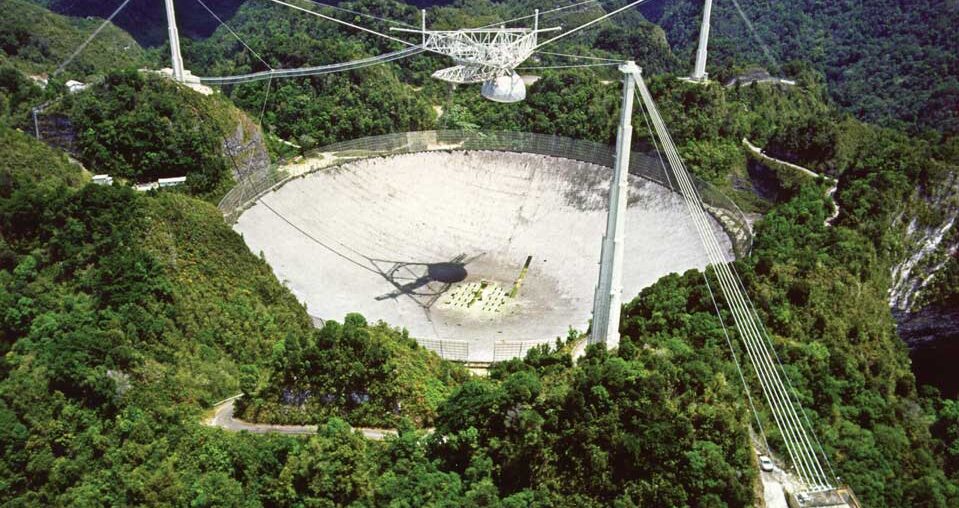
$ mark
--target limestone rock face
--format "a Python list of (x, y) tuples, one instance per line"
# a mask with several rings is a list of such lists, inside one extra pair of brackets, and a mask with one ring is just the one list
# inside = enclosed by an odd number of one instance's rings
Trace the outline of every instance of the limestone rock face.
[(255, 174), (261, 174), (269, 171), (270, 159), (261, 129), (244, 113), (236, 110), (236, 126), (232, 133), (224, 137), (223, 146), (223, 155), (229, 159), (230, 168), (235, 179), (239, 180)]

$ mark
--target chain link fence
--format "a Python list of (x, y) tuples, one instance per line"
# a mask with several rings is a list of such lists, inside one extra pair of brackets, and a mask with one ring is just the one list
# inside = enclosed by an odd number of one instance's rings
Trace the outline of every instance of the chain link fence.
[[(474, 150), (528, 153), (564, 158), (609, 167), (614, 165), (615, 147), (595, 142), (551, 135), (506, 131), (476, 131), (438, 130), (399, 133), (361, 138), (332, 144), (315, 150), (303, 161), (277, 166), (245, 176), (217, 205), (228, 222), (233, 223), (244, 210), (255, 203), (260, 197), (293, 179), (360, 159), (434, 151), (461, 151)], [(470, 363), (486, 363), (504, 360), (525, 355), (528, 350), (538, 345), (553, 342), (555, 338), (541, 340), (499, 341), (492, 344), (478, 344), (467, 340), (417, 339), (422, 346), (435, 352), (445, 359)], [(737, 256), (748, 255), (752, 242), (751, 227), (744, 214), (729, 198), (707, 183), (696, 178), (696, 184), (707, 212), (717, 219), (729, 236)], [(671, 189), (675, 186), (658, 153), (635, 152), (631, 153), (629, 173)]]
[[(551, 135), (506, 131), (481, 131), (437, 130), (399, 133), (367, 137), (331, 144), (313, 151), (305, 163), (277, 166), (246, 176), (219, 202), (219, 208), (229, 222), (234, 222), (239, 215), (263, 194), (284, 184), (291, 179), (301, 177), (312, 172), (337, 166), (359, 159), (432, 151), (475, 150), (498, 151), (540, 154), (585, 162), (612, 168), (615, 156), (614, 147), (595, 142)], [(731, 238), (737, 256), (748, 255), (752, 240), (751, 228), (744, 214), (730, 199), (708, 183), (697, 179), (696, 183), (707, 211), (719, 221)], [(673, 189), (673, 181), (666, 171), (659, 154), (633, 151), (630, 158), (629, 173)]]

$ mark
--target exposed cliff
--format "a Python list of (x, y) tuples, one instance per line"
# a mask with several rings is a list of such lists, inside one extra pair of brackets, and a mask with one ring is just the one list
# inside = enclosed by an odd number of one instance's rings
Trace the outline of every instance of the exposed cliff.
[(913, 198), (912, 213), (905, 213), (898, 218), (899, 225), (905, 224), (904, 244), (908, 250), (908, 255), (892, 269), (893, 282), (890, 291), (890, 305), (898, 312), (915, 310), (916, 307), (935, 303), (933, 295), (926, 295), (924, 291), (937, 283), (937, 277), (955, 256), (959, 242), (959, 229), (956, 224), (959, 217), (959, 176), (954, 172), (946, 173), (941, 182), (922, 191), (917, 190)]
[(898, 223), (905, 231), (906, 256), (892, 270), (892, 283), (889, 293), (889, 300), (900, 336), (910, 348), (915, 373), (919, 382), (936, 386), (947, 396), (955, 395), (959, 390), (959, 382), (952, 373), (952, 365), (959, 351), (959, 246), (959, 176), (953, 168), (937, 184), (916, 192), (909, 207), (910, 212), (901, 214)]

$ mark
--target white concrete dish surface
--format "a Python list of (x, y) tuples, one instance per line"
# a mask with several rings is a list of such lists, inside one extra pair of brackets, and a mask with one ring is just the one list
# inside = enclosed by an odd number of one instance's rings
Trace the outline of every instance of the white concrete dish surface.
[[(565, 336), (570, 328), (587, 328), (597, 276), (600, 242), (605, 229), (607, 193), (612, 170), (597, 165), (541, 155), (485, 151), (419, 153), (360, 160), (300, 177), (265, 195), (240, 216), (235, 226), (254, 253), (263, 253), (277, 275), (307, 307), (311, 315), (340, 321), (349, 312), (360, 312), (368, 319), (406, 328), (417, 339), (468, 341), (472, 359), (492, 358), (495, 343), (505, 341), (548, 341)], [(707, 257), (680, 195), (656, 183), (631, 176), (625, 245), (624, 302), (664, 275), (706, 266)], [(732, 246), (718, 223), (712, 223), (731, 260)], [(515, 294), (511, 296), (528, 258), (530, 264)]]

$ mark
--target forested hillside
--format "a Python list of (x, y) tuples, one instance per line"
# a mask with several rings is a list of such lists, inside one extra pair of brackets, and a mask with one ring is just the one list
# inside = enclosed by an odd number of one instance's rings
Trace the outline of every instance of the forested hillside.
[[(0, 53), (0, 63), (11, 63), (25, 73), (39, 75), (52, 74), (87, 38), (101, 24), (102, 20), (60, 16), (34, 4), (27, 0), (0, 0)], [(144, 64), (146, 58), (143, 50), (128, 33), (109, 24), (90, 44), (87, 50), (78, 55), (64, 70), (73, 78), (83, 80), (107, 69), (140, 66)]]
[[(752, 506), (758, 484), (750, 427), (754, 420), (702, 272), (666, 276), (625, 305), (618, 351), (591, 348), (576, 365), (566, 349), (536, 348), (523, 359), (492, 365), (488, 378), (476, 378), (419, 347), (406, 333), (352, 314), (316, 329), (302, 306), (208, 202), (176, 192), (136, 193), (124, 185), (98, 186), (63, 153), (19, 132), (33, 103), (56, 96), (57, 90), (42, 91), (23, 73), (55, 64), (61, 51), (43, 53), (39, 36), (4, 17), (6, 63), (0, 70), (0, 497), (12, 505), (373, 506)], [(665, 32), (632, 14), (563, 45), (564, 51), (601, 55), (638, 54), (652, 92), (690, 170), (729, 193), (748, 211), (761, 212), (752, 253), (736, 265), (837, 474), (871, 507), (959, 506), (959, 402), (918, 386), (888, 306), (892, 269), (914, 246), (904, 244), (905, 216), (941, 222), (942, 210), (916, 200), (957, 169), (957, 144), (941, 136), (953, 131), (955, 57), (937, 51), (952, 44), (953, 4), (895, 4), (883, 18), (878, 2), (774, 4), (754, 18), (759, 36), (798, 86), (703, 87), (655, 72), (686, 72), (687, 42), (698, 29), (698, 2), (652, 3), (646, 12)], [(196, 194), (213, 199), (230, 181), (221, 141), (234, 103), (273, 132), (306, 148), (360, 136), (433, 127), (533, 131), (613, 143), (621, 87), (610, 69), (542, 70), (524, 102), (509, 106), (483, 101), (474, 87), (450, 87), (427, 78), (447, 61), (426, 57), (344, 74), (231, 87), (208, 99), (154, 76), (116, 69), (136, 63), (92, 49), (78, 76), (96, 69), (103, 82), (50, 110), (77, 125), (77, 156), (85, 165), (134, 180), (186, 173)], [(210, 2), (268, 63), (261, 62), (223, 29), (183, 47), (190, 67), (212, 75), (343, 61), (396, 48), (259, 2)], [(241, 416), (260, 421), (320, 423), (318, 435), (299, 438), (228, 433), (199, 424), (210, 403), (242, 391)], [(721, 79), (761, 60), (749, 33), (724, 32), (739, 19), (734, 7), (717, 1), (712, 65)], [(435, 11), (437, 26), (480, 25), (527, 12), (535, 2), (461, 2)], [(744, 137), (774, 154), (839, 179), (833, 203), (822, 180), (795, 178), (754, 158), (741, 144)], [(950, 306), (957, 300), (959, 274), (954, 258), (924, 297)], [(381, 0), (363, 0), (347, 6), (382, 16), (415, 21), (412, 6)], [(398, 426), (399, 437), (376, 443), (351, 431), (349, 424)], [(776, 453), (784, 449), (768, 412), (760, 406), (758, 416)], [(20, 0), (0, 0), (6, 6), (73, 25)], [(100, 2), (54, 2), (60, 9), (111, 9)], [(637, 111), (635, 149), (652, 146)], [(137, 37), (153, 44), (162, 38), (152, 20)], [(904, 129), (866, 124), (860, 119), (902, 119)], [(134, 2), (147, 19), (161, 3)], [(765, 178), (778, 188), (772, 195), (757, 191)], [(206, 14), (177, 4), (190, 20)], [(752, 17), (758, 8), (744, 0), (741, 5)], [(593, 5), (569, 18), (593, 15)]]
[[(131, 34), (144, 46), (158, 46), (166, 43), (167, 27), (163, 1), (135, 0), (113, 20), (116, 25)], [(219, 26), (215, 19), (211, 18), (196, 0), (175, 0), (174, 4), (177, 14), (180, 33), (187, 37), (207, 37)], [(93, 16), (106, 19), (119, 6), (120, 2), (110, 2), (99, 0), (30, 0), (60, 14), (77, 17)], [(235, 11), (245, 0), (205, 0), (204, 2), (218, 13), (225, 19), (229, 19)]]
[[(775, 73), (783, 72), (782, 66), (793, 61), (806, 62), (826, 76), (831, 98), (843, 109), (864, 120), (888, 125), (893, 121), (916, 133), (928, 129), (951, 134), (959, 133), (959, 35), (955, 28), (959, 23), (959, 4), (950, 0), (887, 1), (879, 0), (821, 2), (813, 0), (785, 1), (734, 0), (714, 2), (709, 53), (709, 70), (717, 79), (726, 80), (747, 65), (759, 65)], [(690, 59), (696, 45), (703, 6), (702, 0), (656, 0), (656, 6), (644, 7), (644, 12), (666, 30), (671, 45)]]
[[(199, 428), (201, 406), (264, 381), (273, 367), (271, 359), (277, 345), (316, 333), (304, 308), (280, 285), (265, 262), (252, 255), (212, 205), (178, 194), (143, 195), (122, 186), (84, 185), (80, 170), (62, 155), (17, 132), (0, 127), (0, 309), (0, 352), (4, 353), (0, 374), (0, 450), (0, 497), (19, 505), (86, 505), (189, 504), (193, 501), (229, 497), (233, 506), (246, 490), (255, 502), (263, 483), (274, 485), (271, 496), (285, 492), (277, 482), (289, 454), (292, 469), (300, 446), (294, 440), (251, 439)], [(399, 356), (402, 364), (436, 361), (435, 357), (406, 339), (395, 342), (390, 334), (381, 341), (383, 361)], [(232, 468), (229, 453), (242, 448), (251, 476)], [(365, 386), (375, 394), (397, 389), (371, 377)], [(420, 395), (403, 389), (393, 400), (400, 404)], [(356, 444), (356, 438), (340, 427), (335, 440)], [(253, 480), (260, 469), (266, 469), (273, 480)], [(418, 370), (413, 374), (424, 384), (434, 383)], [(363, 322), (354, 329), (369, 334)], [(396, 375), (408, 380), (401, 365)]]
[[(51, 117), (60, 120), (58, 128), (67, 130), (62, 136), (69, 141), (64, 148), (68, 149), (91, 170), (136, 182), (144, 182), (166, 177), (188, 176), (188, 187), (196, 193), (210, 192), (222, 181), (229, 178), (226, 159), (220, 152), (224, 136), (231, 131), (235, 120), (230, 113), (230, 105), (181, 89), (169, 80), (132, 71), (111, 72), (99, 83), (79, 94), (69, 94), (43, 112), (43, 118)], [(46, 138), (53, 133), (44, 132)]]

